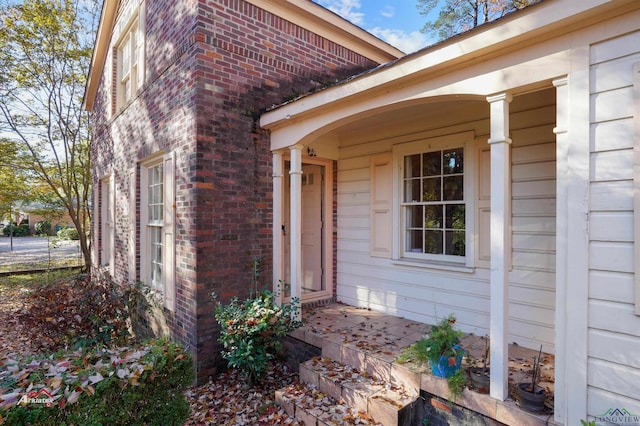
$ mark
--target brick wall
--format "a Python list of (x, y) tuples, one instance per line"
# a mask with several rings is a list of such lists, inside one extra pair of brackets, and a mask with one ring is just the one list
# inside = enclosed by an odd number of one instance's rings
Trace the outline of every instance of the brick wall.
[(217, 327), (212, 314), (211, 292), (215, 292), (224, 301), (234, 296), (247, 297), (249, 290), (252, 258), (261, 260), (260, 287), (271, 287), (271, 247), (272, 199), (271, 156), (268, 134), (259, 129), (257, 121), (266, 108), (376, 65), (359, 55), (241, 0), (194, 1), (184, 0), (160, 0), (147, 3), (146, 77), (143, 90), (129, 107), (115, 117), (107, 118), (111, 92), (104, 78), (94, 106), (94, 192), (99, 188), (98, 179), (108, 174), (115, 174), (116, 195), (115, 278), (120, 281), (135, 281), (128, 274), (128, 227), (135, 226), (139, 237), (139, 207), (131, 215), (127, 210), (129, 195), (128, 173), (141, 159), (162, 149), (176, 150), (176, 311), (166, 318), (171, 336), (189, 347), (195, 355), (198, 377), (203, 378), (219, 371), (223, 366), (218, 356)]

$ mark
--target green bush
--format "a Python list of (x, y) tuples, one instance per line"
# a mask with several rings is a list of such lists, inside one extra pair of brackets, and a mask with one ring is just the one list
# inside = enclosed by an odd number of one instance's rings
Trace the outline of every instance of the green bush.
[(13, 236), (20, 237), (25, 236), (29, 236), (30, 232), (29, 225), (27, 224), (16, 225), (15, 221), (12, 228), (9, 224), (5, 226), (2, 231), (4, 236), (9, 236), (11, 228), (13, 229), (12, 232)]
[[(188, 417), (189, 405), (183, 393), (193, 380), (192, 356), (176, 345), (162, 338), (139, 346), (87, 352), (78, 351), (60, 356), (40, 359), (19, 360), (3, 359), (0, 369), (0, 383), (3, 393), (0, 397), (0, 419), (9, 425), (182, 425)], [(51, 406), (27, 400), (28, 396), (47, 399), (47, 395), (39, 393), (45, 390), (52, 394)]]
[(214, 315), (221, 328), (219, 341), (226, 350), (222, 355), (227, 361), (229, 367), (237, 368), (254, 382), (259, 381), (267, 371), (268, 361), (274, 358), (282, 349), (281, 338), (302, 325), (301, 321), (293, 319), (293, 315), (299, 313), (299, 303), (298, 299), (292, 299), (291, 303), (278, 305), (274, 301), (274, 294), (269, 291), (263, 291), (255, 297), (240, 302), (234, 297), (227, 306), (217, 302), (214, 308)]
[(44, 220), (37, 222), (34, 227), (36, 235), (49, 235), (51, 232), (51, 222), (47, 220)]
[(60, 229), (57, 233), (57, 235), (60, 239), (67, 240), (77, 240), (79, 239), (79, 235), (77, 229), (75, 228), (69, 227), (68, 227)]

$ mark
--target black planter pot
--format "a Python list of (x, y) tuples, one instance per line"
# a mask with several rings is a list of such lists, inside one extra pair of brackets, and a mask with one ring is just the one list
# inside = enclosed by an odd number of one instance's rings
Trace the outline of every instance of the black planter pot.
[(469, 368), (469, 376), (472, 384), (474, 388), (477, 392), (485, 394), (489, 393), (490, 387), (490, 371), (488, 368), (483, 370), (483, 368), (478, 367), (474, 368)]
[(542, 388), (537, 386), (535, 388), (535, 392), (530, 392), (531, 384), (527, 383), (522, 383), (518, 385), (518, 391), (519, 397), (520, 407), (527, 411), (534, 412), (538, 412), (542, 411), (544, 407), (544, 403), (546, 395), (546, 391)]

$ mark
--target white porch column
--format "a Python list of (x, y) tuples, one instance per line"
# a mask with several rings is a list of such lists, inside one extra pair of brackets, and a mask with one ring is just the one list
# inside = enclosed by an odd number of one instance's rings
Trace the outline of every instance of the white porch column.
[(556, 354), (555, 361), (555, 375), (554, 410), (555, 420), (562, 423), (566, 422), (567, 384), (565, 378), (567, 351), (565, 347), (567, 340), (565, 325), (567, 321), (567, 312), (564, 308), (567, 304), (567, 289), (565, 284), (567, 275), (568, 235), (568, 219), (567, 215), (568, 191), (568, 116), (569, 109), (568, 77), (564, 77), (554, 80), (553, 84), (556, 88), (556, 126), (554, 130), (556, 137), (556, 263), (556, 279), (555, 341)]
[(491, 246), (490, 299), (490, 348), (491, 370), (490, 393), (491, 397), (500, 400), (505, 400), (508, 394), (508, 272), (510, 264), (511, 248), (510, 240), (511, 202), (510, 144), (509, 133), (509, 104), (513, 98), (508, 92), (486, 97), (490, 105), (490, 138), (487, 142), (491, 145), (490, 154), (491, 180), (491, 201), (490, 238)]
[(273, 151), (272, 170), (273, 183), (272, 198), (273, 211), (272, 224), (272, 235), (273, 239), (272, 258), (273, 284), (273, 289), (276, 295), (276, 300), (279, 305), (282, 301), (282, 294), (285, 290), (280, 286), (280, 282), (284, 277), (283, 271), (284, 267), (283, 256), (284, 252), (283, 239), (283, 232), (282, 228), (283, 224), (283, 156), (281, 151)]
[(290, 147), (291, 155), (290, 178), (290, 246), (291, 287), (291, 298), (301, 298), (302, 268), (302, 244), (301, 240), (302, 228), (302, 215), (301, 211), (302, 207), (301, 199), (302, 181), (302, 144), (297, 144)]

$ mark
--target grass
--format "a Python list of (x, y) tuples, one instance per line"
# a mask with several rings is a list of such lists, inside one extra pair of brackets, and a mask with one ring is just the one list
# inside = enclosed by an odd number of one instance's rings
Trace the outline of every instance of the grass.
[(0, 295), (6, 290), (20, 288), (26, 290), (40, 285), (47, 284), (47, 282), (62, 278), (73, 277), (77, 275), (78, 271), (70, 269), (63, 270), (57, 270), (46, 272), (36, 272), (25, 274), (18, 274), (14, 275), (0, 276)]
[(42, 270), (69, 267), (80, 267), (84, 266), (82, 258), (68, 258), (64, 259), (52, 259), (50, 263), (47, 261), (24, 263), (16, 263), (8, 265), (0, 265), (0, 273), (23, 271), (30, 270)]

